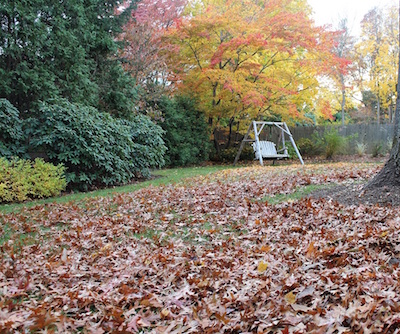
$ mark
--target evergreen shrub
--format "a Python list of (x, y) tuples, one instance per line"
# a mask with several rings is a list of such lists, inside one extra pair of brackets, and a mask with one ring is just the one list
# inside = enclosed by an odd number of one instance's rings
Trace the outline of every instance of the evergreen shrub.
[(385, 150), (384, 151), (384, 146), (382, 142), (373, 142), (371, 146), (371, 156), (375, 158), (383, 155)]
[(168, 149), (166, 155), (166, 164), (172, 166), (183, 166), (191, 164), (197, 164), (209, 159), (210, 147), (210, 130), (205, 118), (204, 114), (200, 112), (196, 106), (195, 100), (191, 98), (182, 96), (178, 96), (173, 99), (163, 98), (160, 104), (160, 108), (164, 121), (161, 125), (165, 132), (164, 140)]
[(315, 156), (321, 154), (321, 148), (317, 146), (316, 142), (308, 138), (300, 138), (300, 139), (296, 141), (296, 145), (300, 152), (302, 156), (310, 156), (308, 157)]
[(150, 175), (149, 168), (160, 167), (164, 164), (163, 156), (166, 149), (162, 140), (163, 130), (148, 118), (142, 115), (133, 116), (130, 120), (112, 118), (111, 114), (99, 112), (96, 108), (71, 103), (66, 100), (62, 99), (40, 104), (38, 118), (31, 120), (33, 127), (31, 145), (34, 150), (44, 152), (53, 163), (63, 163), (67, 168), (66, 177), (71, 189), (86, 190), (99, 187), (125, 184), (139, 177), (146, 177)]
[(346, 137), (341, 136), (336, 129), (332, 129), (332, 130), (325, 132), (323, 138), (324, 149), (324, 153), (327, 159), (330, 159), (336, 154), (344, 152), (345, 149), (348, 141)]
[[(239, 149), (239, 147), (233, 147), (225, 149), (221, 149), (220, 154), (213, 157), (213, 160), (216, 161), (220, 162), (233, 163)], [(246, 145), (243, 149), (240, 156), (239, 161), (251, 161), (255, 159), (255, 155), (254, 151), (252, 147), (248, 145)]]
[(350, 137), (345, 137), (339, 134), (336, 128), (332, 128), (325, 131), (322, 136), (315, 132), (312, 137), (312, 142), (314, 143), (316, 152), (320, 152), (325, 155), (326, 159), (331, 159), (335, 155), (340, 153), (344, 153), (347, 147)]
[(297, 159), (298, 157), (294, 147), (293, 146), (291, 142), (289, 143), (287, 143), (286, 146), (289, 157), (289, 159)]
[(22, 125), (23, 125), (22, 121), (19, 117), (19, 112), (8, 100), (4, 99), (0, 99), (0, 156), (10, 158), (13, 156), (22, 156), (25, 152), (24, 139), (24, 135)]

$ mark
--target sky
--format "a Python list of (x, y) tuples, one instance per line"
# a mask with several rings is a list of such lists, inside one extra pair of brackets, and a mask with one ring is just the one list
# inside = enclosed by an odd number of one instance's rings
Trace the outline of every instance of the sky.
[(307, 0), (313, 9), (314, 13), (313, 17), (317, 25), (331, 24), (335, 28), (337, 27), (337, 23), (340, 18), (347, 18), (350, 30), (353, 35), (359, 35), (360, 31), (360, 22), (365, 14), (374, 7), (383, 7), (389, 5), (394, 5), (398, 6), (398, 0)]

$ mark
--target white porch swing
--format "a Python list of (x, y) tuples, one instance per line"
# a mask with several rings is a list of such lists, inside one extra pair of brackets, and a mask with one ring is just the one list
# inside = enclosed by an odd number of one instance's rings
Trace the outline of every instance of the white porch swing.
[[(242, 141), (238, 152), (236, 156), (234, 162), (234, 166), (238, 162), (241, 153), (246, 142), (252, 143), (252, 146), (254, 150), (256, 159), (258, 159), (261, 165), (263, 166), (263, 159), (270, 159), (274, 160), (281, 159), (289, 157), (286, 145), (285, 136), (288, 136), (291, 143), (302, 165), (304, 165), (304, 162), (292, 136), (288, 127), (285, 122), (275, 122), (253, 121), (249, 126), (248, 130)], [(277, 144), (269, 140), (260, 140), (260, 135), (265, 126), (276, 127), (280, 130), (280, 134)], [(252, 128), (254, 135), (254, 140), (250, 136)], [(277, 150), (277, 145), (280, 146), (281, 143), (281, 148)]]

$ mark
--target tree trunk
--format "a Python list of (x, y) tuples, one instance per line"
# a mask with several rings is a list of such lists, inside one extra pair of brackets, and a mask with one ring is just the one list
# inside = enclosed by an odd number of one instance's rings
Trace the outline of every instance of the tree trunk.
[(217, 129), (216, 127), (213, 131), (214, 146), (217, 154), (219, 156), (221, 152), (220, 146), (218, 141), (216, 133), (217, 133)]
[[(365, 187), (366, 190), (378, 187), (391, 186), (400, 186), (400, 84), (397, 84), (397, 94), (395, 111), (394, 120), (394, 130), (393, 143), (389, 159), (381, 170)], [(397, 82), (400, 83), (400, 63), (399, 61), (398, 73), (398, 78)], [(399, 21), (400, 19), (400, 0), (399, 2)], [(400, 61), (400, 53), (399, 55), (399, 59)], [(400, 34), (399, 37), (400, 40)]]
[(346, 93), (345, 88), (344, 75), (342, 74), (341, 73), (340, 77), (342, 89), (342, 93), (341, 110), (341, 122), (343, 127), (345, 124), (345, 113), (344, 113), (346, 101)]
[(365, 189), (369, 189), (378, 187), (391, 186), (400, 186), (400, 144), (399, 137), (397, 137), (393, 146), (389, 159), (381, 170), (365, 187)]
[(380, 125), (380, 100), (378, 96), (377, 107), (377, 124)]
[(346, 125), (345, 124), (345, 116), (344, 112), (345, 106), (345, 92), (346, 91), (342, 90), (342, 95), (341, 110), (342, 126)]
[(395, 114), (395, 128), (394, 133), (393, 144), (389, 159), (381, 170), (365, 187), (365, 189), (370, 189), (378, 187), (393, 186), (400, 186), (400, 135), (399, 130), (400, 126), (399, 122), (400, 120), (400, 107), (399, 98), (397, 98)]
[(235, 118), (231, 117), (229, 123), (229, 131), (228, 140), (225, 146), (225, 149), (228, 149), (230, 147), (232, 139), (232, 127), (233, 125), (234, 119)]

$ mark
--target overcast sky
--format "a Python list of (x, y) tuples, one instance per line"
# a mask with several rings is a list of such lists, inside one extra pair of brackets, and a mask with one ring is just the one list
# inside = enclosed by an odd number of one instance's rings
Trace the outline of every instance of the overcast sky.
[(331, 24), (335, 28), (340, 18), (348, 18), (348, 25), (353, 35), (358, 35), (360, 31), (360, 22), (365, 14), (374, 7), (383, 7), (389, 5), (398, 5), (398, 0), (308, 0), (308, 2), (314, 10), (314, 19), (317, 25)]

